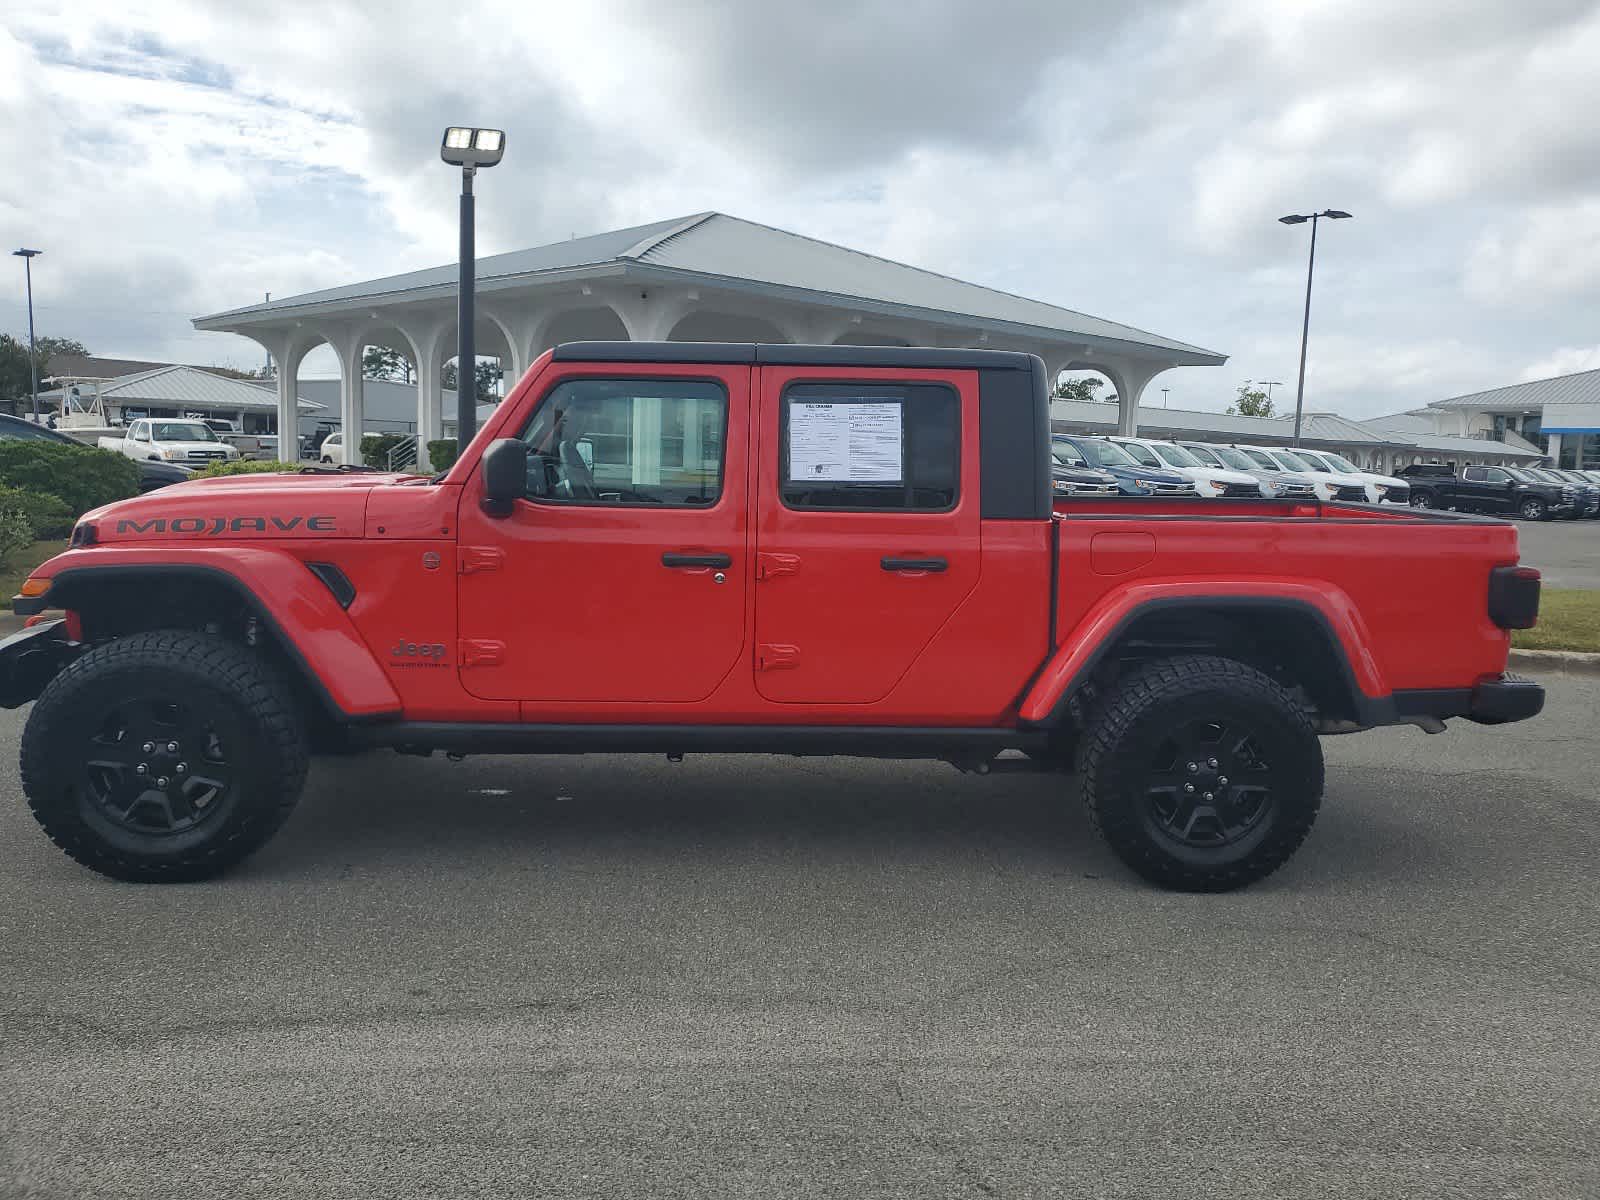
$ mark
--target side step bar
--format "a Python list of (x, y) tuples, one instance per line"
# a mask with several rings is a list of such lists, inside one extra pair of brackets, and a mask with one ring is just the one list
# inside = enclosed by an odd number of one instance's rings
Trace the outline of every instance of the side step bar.
[(349, 734), (356, 743), (422, 754), (437, 750), (458, 754), (736, 753), (924, 759), (940, 759), (977, 754), (991, 757), (1006, 749), (1045, 748), (1046, 733), (1004, 728), (835, 726), (547, 724), (401, 722), (351, 727)]

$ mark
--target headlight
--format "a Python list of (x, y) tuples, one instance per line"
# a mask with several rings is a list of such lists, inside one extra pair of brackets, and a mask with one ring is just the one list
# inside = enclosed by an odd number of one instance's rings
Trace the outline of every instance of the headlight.
[(1375, 487), (1378, 496), (1381, 498), (1387, 495), (1390, 489), (1386, 486), (1378, 483)]
[(1205, 491), (1214, 496), (1220, 496), (1225, 490), (1225, 485), (1218, 481), (1214, 480), (1201, 480), (1196, 485), (1196, 491)]
[(1132, 481), (1135, 487), (1148, 490), (1154, 490), (1154, 485), (1148, 481), (1136, 478)]
[(166, 448), (161, 451), (161, 456), (165, 459), (183, 458), (183, 452), (172, 448)]

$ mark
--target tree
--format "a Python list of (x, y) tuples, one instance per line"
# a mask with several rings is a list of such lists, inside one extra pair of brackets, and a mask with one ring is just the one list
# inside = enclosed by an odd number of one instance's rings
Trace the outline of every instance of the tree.
[[(0, 398), (15, 399), (26, 397), (30, 394), (32, 382), (29, 357), (29, 346), (26, 336), (18, 337), (0, 334)], [(87, 355), (89, 351), (76, 339), (48, 337), (36, 338), (37, 372), (41, 384), (46, 377), (50, 356), (66, 354)]]
[(1226, 410), (1229, 415), (1238, 415), (1256, 417), (1273, 417), (1274, 404), (1265, 391), (1255, 389), (1247, 382), (1238, 387), (1236, 402)]
[[(478, 403), (496, 403), (500, 398), (498, 386), (503, 374), (498, 362), (492, 359), (479, 359), (476, 365), (476, 397)], [(457, 377), (456, 364), (452, 361), (443, 368), (443, 387), (447, 390), (455, 390), (457, 386)]]
[(1056, 399), (1084, 402), (1095, 402), (1100, 399), (1094, 393), (1105, 384), (1103, 379), (1088, 377), (1082, 377), (1073, 379), (1059, 380), (1056, 384), (1053, 394)]
[(379, 380), (395, 380), (408, 384), (413, 383), (413, 367), (409, 359), (398, 350), (385, 346), (368, 346), (364, 352), (362, 362), (362, 374), (364, 378)]

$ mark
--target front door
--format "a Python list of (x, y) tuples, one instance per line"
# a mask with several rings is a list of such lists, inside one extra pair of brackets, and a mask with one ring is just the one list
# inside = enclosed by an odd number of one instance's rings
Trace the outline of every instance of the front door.
[(757, 690), (770, 701), (869, 705), (890, 693), (978, 581), (980, 555), (976, 376), (970, 372), (863, 369), (762, 367), (757, 382), (759, 415), (755, 669)]
[(489, 518), (467, 497), (460, 515), (460, 669), (465, 690), (484, 699), (583, 702), (692, 702), (705, 698), (744, 659), (750, 366), (663, 365), (631, 371), (617, 364), (572, 364), (550, 382), (521, 428), (507, 431), (529, 446), (527, 495), (507, 518)]

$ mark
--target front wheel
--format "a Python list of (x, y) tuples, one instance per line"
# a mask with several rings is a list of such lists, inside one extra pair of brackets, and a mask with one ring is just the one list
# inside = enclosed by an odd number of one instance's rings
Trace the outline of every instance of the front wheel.
[(1182, 656), (1150, 663), (1125, 678), (1106, 698), (1085, 732), (1080, 760), (1083, 798), (1095, 826), (1121, 860), (1147, 880), (1175, 890), (1214, 892), (1232, 890), (1265, 877), (1288, 860), (1308, 835), (1320, 808), (1324, 774), (1320, 745), (1308, 715), (1291, 694), (1269, 676), (1235, 660), (1208, 656)]
[(1410, 504), (1412, 508), (1427, 510), (1435, 507), (1434, 497), (1430, 493), (1421, 491), (1414, 491), (1410, 498)]
[(21, 779), (31, 810), (48, 835), (75, 861), (116, 879), (145, 882), (189, 881), (213, 876), (249, 856), (282, 825), (298, 798), (307, 769), (307, 739), (284, 684), (270, 667), (246, 649), (214, 635), (171, 630), (136, 634), (94, 648), (71, 664), (46, 687), (31, 711), (21, 743)]
[(1530, 496), (1522, 501), (1519, 508), (1520, 515), (1526, 520), (1544, 520), (1547, 516), (1546, 506), (1542, 500)]

